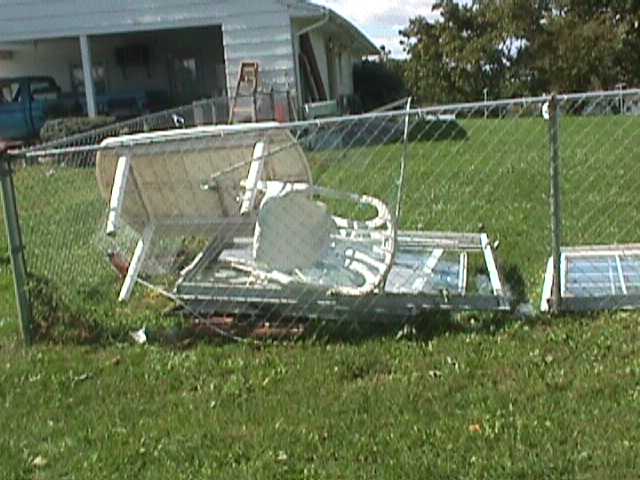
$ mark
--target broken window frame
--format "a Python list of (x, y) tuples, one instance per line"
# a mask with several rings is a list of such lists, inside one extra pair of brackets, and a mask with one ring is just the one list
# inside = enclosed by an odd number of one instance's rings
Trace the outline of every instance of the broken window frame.
[[(390, 293), (382, 291), (363, 296), (327, 295), (324, 290), (312, 288), (308, 285), (287, 284), (279, 288), (250, 288), (245, 281), (239, 288), (228, 285), (216, 285), (215, 281), (201, 280), (200, 285), (192, 280), (212, 262), (216, 263), (224, 247), (214, 242), (182, 274), (173, 293), (193, 311), (210, 315), (212, 311), (239, 314), (251, 313), (265, 304), (274, 309), (278, 308), (290, 315), (300, 315), (308, 318), (337, 319), (352, 319), (359, 316), (370, 319), (392, 319), (412, 317), (424, 312), (433, 310), (456, 311), (484, 310), (489, 311), (510, 311), (511, 304), (498, 270), (492, 246), (486, 234), (474, 234), (443, 232), (399, 232), (398, 235), (399, 249), (414, 248), (429, 251), (442, 250), (444, 254), (454, 252), (459, 255), (461, 269), (458, 280), (459, 292)], [(492, 289), (490, 294), (467, 294), (468, 258), (469, 253), (482, 254)], [(251, 242), (247, 238), (244, 243)]]
[[(560, 268), (560, 286), (561, 298), (559, 310), (564, 311), (587, 311), (633, 309), (640, 309), (640, 294), (629, 294), (622, 264), (624, 257), (640, 257), (640, 244), (621, 244), (619, 245), (604, 245), (565, 247), (561, 249)], [(602, 258), (603, 257), (612, 257), (616, 265), (616, 281), (623, 293), (614, 293), (610, 295), (580, 295), (570, 294), (567, 290), (570, 263), (572, 259)], [(548, 312), (553, 284), (553, 261), (549, 258), (545, 275), (540, 308), (541, 312)], [(615, 292), (615, 283), (611, 284)], [(586, 285), (585, 291), (590, 287)]]

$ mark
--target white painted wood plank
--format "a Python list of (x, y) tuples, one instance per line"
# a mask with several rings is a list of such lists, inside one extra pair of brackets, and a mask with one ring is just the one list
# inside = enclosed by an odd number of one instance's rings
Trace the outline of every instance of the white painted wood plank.
[(549, 312), (549, 300), (551, 299), (551, 295), (553, 280), (553, 259), (549, 258), (545, 274), (540, 307), (540, 312)]
[(155, 229), (153, 225), (146, 225), (142, 238), (139, 241), (134, 252), (129, 268), (120, 292), (119, 299), (120, 302), (125, 302), (129, 300), (148, 251), (150, 247), (153, 235)]
[(251, 163), (245, 186), (245, 192), (242, 200), (240, 214), (244, 215), (253, 210), (258, 190), (258, 183), (260, 182), (264, 168), (264, 162), (266, 150), (266, 146), (265, 142), (261, 141), (255, 145), (253, 155), (253, 160)]
[(122, 211), (128, 178), (130, 173), (131, 163), (130, 154), (120, 155), (117, 163), (112, 190), (107, 222), (106, 233), (109, 236), (115, 235), (120, 221), (120, 215)]
[(468, 271), (467, 273), (468, 265), (468, 256), (467, 252), (460, 252), (459, 271), (459, 281), (458, 288), (461, 295), (465, 295), (467, 287), (467, 279)]
[(503, 296), (503, 290), (494, 257), (492, 248), (489, 241), (487, 234), (481, 234), (481, 240), (482, 248), (487, 268), (492, 286), (493, 287), (494, 295), (499, 296)]

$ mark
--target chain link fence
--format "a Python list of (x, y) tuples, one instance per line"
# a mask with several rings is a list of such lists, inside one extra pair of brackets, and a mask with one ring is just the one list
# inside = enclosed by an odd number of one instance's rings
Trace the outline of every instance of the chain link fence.
[[(64, 136), (60, 135), (58, 139), (42, 142), (33, 149), (43, 150), (97, 145), (104, 139), (117, 136), (124, 135), (173, 129), (185, 129), (208, 125), (224, 125), (231, 122), (250, 121), (246, 116), (231, 118), (231, 110), (234, 104), (234, 99), (225, 96), (201, 99), (185, 105), (117, 122), (86, 132)], [(257, 121), (273, 121), (286, 122), (296, 120), (298, 109), (297, 100), (287, 91), (272, 91), (259, 93), (251, 96), (237, 96), (236, 106), (240, 108), (255, 105)], [(60, 123), (64, 124), (64, 119), (60, 119)], [(64, 132), (63, 125), (60, 130)]]
[(68, 335), (82, 341), (99, 337), (122, 338), (134, 330), (180, 340), (185, 333), (235, 339), (314, 337), (329, 328), (351, 328), (429, 319), (436, 312), (473, 312), (475, 316), (516, 310), (531, 314), (534, 304), (548, 307), (552, 292), (548, 259), (553, 256), (551, 228), (554, 218), (562, 228), (561, 246), (633, 242), (636, 234), (633, 160), (638, 154), (635, 139), (640, 121), (632, 107), (638, 91), (558, 96), (561, 211), (550, 210), (550, 122), (544, 118), (549, 98), (545, 97), (414, 109), (392, 111), (310, 121), (174, 128), (99, 131), (11, 156), (36, 334), (48, 339)]
[(636, 90), (564, 96), (559, 98), (558, 106), (560, 118), (559, 144), (560, 156), (560, 207), (558, 222), (561, 226), (561, 249), (558, 253), (557, 279), (552, 279), (555, 269), (550, 261), (548, 265), (541, 308), (546, 311), (552, 285), (558, 283), (558, 294), (563, 298), (557, 308), (570, 311), (633, 308), (640, 307), (640, 250), (637, 245), (640, 240), (640, 226), (637, 215), (638, 207), (636, 192), (640, 183), (638, 168), (640, 160), (640, 95)]

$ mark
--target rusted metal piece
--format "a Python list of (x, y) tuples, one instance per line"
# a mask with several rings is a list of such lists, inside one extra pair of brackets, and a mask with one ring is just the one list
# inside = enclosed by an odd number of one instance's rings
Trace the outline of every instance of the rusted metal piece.
[(270, 323), (263, 323), (251, 332), (251, 338), (263, 340), (267, 340), (271, 339), (278, 340), (288, 339), (293, 340), (297, 339), (304, 334), (305, 330), (303, 325), (272, 326)]
[(0, 155), (3, 156), (10, 152), (11, 151), (19, 148), (24, 145), (23, 144), (22, 142), (13, 141), (9, 141), (0, 139)]
[(251, 338), (255, 340), (282, 340), (286, 339), (293, 340), (297, 339), (305, 333), (305, 329), (303, 325), (299, 324), (290, 324), (286, 325), (274, 324), (267, 322), (256, 323), (252, 321), (243, 321), (237, 317), (227, 316), (211, 316), (207, 318), (199, 320), (192, 325), (191, 331), (192, 336), (201, 337), (219, 337), (240, 336), (244, 338)]

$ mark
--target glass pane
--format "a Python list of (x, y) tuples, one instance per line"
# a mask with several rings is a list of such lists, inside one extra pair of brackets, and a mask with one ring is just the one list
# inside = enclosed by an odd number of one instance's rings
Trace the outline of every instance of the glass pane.
[(623, 294), (615, 255), (604, 255), (600, 256), (576, 257), (566, 256), (567, 266), (565, 290), (565, 294), (572, 296), (592, 297), (597, 296), (619, 295)]
[[(395, 261), (387, 280), (385, 291), (389, 293), (408, 293), (412, 294), (425, 293), (438, 293), (444, 290), (454, 293), (459, 293), (460, 267), (459, 254), (450, 255), (454, 258), (440, 258), (431, 272), (428, 271), (427, 263), (432, 252), (398, 252)], [(458, 261), (454, 261), (457, 256)]]
[(5, 83), (0, 85), (0, 103), (7, 103), (19, 101), (19, 83), (15, 82)]
[(33, 100), (52, 100), (57, 99), (59, 95), (59, 91), (55, 84), (47, 81), (36, 81), (31, 84), (31, 94)]
[(627, 293), (631, 295), (636, 295), (640, 294), (640, 255), (627, 255), (619, 257), (623, 274), (624, 281), (627, 289)]

